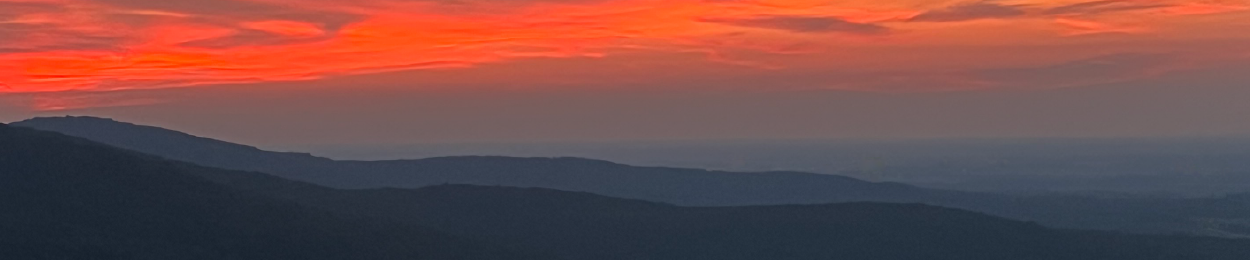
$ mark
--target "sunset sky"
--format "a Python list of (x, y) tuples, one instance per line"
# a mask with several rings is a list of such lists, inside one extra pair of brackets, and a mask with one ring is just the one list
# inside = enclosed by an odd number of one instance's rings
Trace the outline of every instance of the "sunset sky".
[[(1235, 120), (1250, 111), (1240, 100), (1250, 93), (1250, 0), (1020, 0), (1016, 1), (866, 0), (25, 0), (0, 0), (0, 119), (8, 121), (39, 115), (86, 114), (173, 125), (248, 141), (279, 143), (469, 140), (540, 140), (573, 139), (1024, 136), (1153, 136), (1250, 134), (1250, 123)], [(355, 126), (351, 129), (318, 125), (329, 121)], [(330, 138), (344, 132), (372, 138)], [(311, 131), (304, 135), (289, 135), (295, 128)]]

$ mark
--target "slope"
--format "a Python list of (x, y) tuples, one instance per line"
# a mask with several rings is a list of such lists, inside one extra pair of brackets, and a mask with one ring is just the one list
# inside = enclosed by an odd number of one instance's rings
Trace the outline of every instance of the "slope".
[(452, 234), (572, 259), (604, 260), (647, 259), (663, 260), (738, 259), (851, 259), (878, 260), (901, 259), (1051, 259), (1059, 260), (1178, 259), (1243, 259), (1250, 256), (1250, 241), (1182, 236), (1154, 236), (1048, 229), (1033, 223), (1015, 221), (966, 211), (915, 204), (854, 203), (811, 205), (726, 207), (686, 207), (548, 189), (445, 185), (417, 189), (331, 190), (260, 174), (205, 169), (197, 172), (208, 179), (278, 197), (300, 201), (310, 206), (367, 218), (385, 219), (435, 228)]
[(287, 178), (341, 188), (376, 188), (381, 187), (414, 188), (447, 183), (547, 188), (572, 191), (581, 191), (617, 197), (659, 201), (685, 205), (712, 206), (843, 202), (850, 201), (899, 201), (918, 196), (932, 196), (938, 192), (895, 183), (875, 183), (839, 176), (794, 172), (743, 173), (657, 167), (637, 167), (590, 159), (570, 158), (455, 157), (389, 161), (335, 161), (304, 154), (269, 152), (252, 147), (199, 137), (171, 130), (89, 117), (60, 117), (56, 118), (39, 118), (18, 122), (13, 125), (63, 133), (166, 158), (219, 168), (265, 172)]
[(524, 259), (528, 257), (427, 229), (375, 220), (342, 218), (320, 210), (215, 183), (184, 171), (185, 165), (58, 134), (0, 125), (0, 207), (6, 211), (0, 215), (0, 254), (9, 259), (451, 259)]
[(0, 126), (1, 207), (24, 210), (0, 218), (0, 254), (16, 258), (129, 259), (526, 259), (412, 227), (424, 226), (472, 239), (574, 259), (650, 259), (661, 260), (738, 259), (874, 259), (1014, 259), (1059, 260), (1244, 259), (1250, 256), (1250, 242), (1242, 240), (1066, 231), (964, 211), (914, 204), (849, 203), (845, 204), (745, 207), (685, 207), (545, 189), (444, 185), (416, 189), (337, 190), (250, 172), (222, 170), (161, 160), (57, 134)]
[(263, 172), (286, 178), (341, 188), (374, 188), (383, 187), (414, 188), (445, 184), (491, 185), (544, 188), (592, 193), (614, 197), (645, 200), (690, 206), (723, 206), (809, 204), (864, 201), (918, 203), (971, 210), (1014, 219), (1033, 221), (1052, 227), (1125, 231), (1143, 233), (1186, 233), (1230, 237), (1250, 237), (1250, 200), (1230, 198), (1177, 199), (1157, 198), (1096, 198), (1076, 196), (1032, 196), (1026, 197), (923, 189), (896, 183), (873, 183), (840, 176), (792, 172), (742, 173), (659, 167), (639, 167), (589, 159), (567, 158), (456, 157), (390, 161), (336, 161), (304, 154), (268, 152), (252, 147), (199, 137), (171, 130), (88, 117), (33, 118), (14, 125), (60, 132), (136, 151), (212, 167)]

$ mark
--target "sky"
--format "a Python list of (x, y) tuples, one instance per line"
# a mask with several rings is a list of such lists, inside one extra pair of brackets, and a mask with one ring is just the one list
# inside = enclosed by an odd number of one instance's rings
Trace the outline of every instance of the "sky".
[(219, 0), (0, 0), (0, 121), (65, 114), (105, 116), (264, 144), (671, 139), (784, 138), (1068, 137), (1079, 136), (1197, 136), (1250, 134), (1249, 106), (1242, 104), (1250, 89), (1250, 0), (1018, 0), (1014, 1), (906, 0)]

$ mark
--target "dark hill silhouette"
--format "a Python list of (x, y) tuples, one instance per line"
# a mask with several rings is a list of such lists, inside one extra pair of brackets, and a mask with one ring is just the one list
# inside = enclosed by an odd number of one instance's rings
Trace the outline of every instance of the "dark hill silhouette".
[(9, 259), (475, 259), (530, 259), (523, 255), (507, 253), (496, 247), (469, 241), (429, 229), (389, 224), (393, 222), (339, 218), (328, 212), (215, 183), (188, 173), (186, 165), (58, 134), (0, 125), (0, 209), (0, 258)]
[(590, 192), (609, 196), (702, 206), (810, 203), (861, 201), (897, 201), (936, 192), (897, 183), (875, 183), (839, 176), (794, 172), (741, 173), (658, 167), (637, 167), (596, 160), (576, 158), (449, 157), (414, 160), (379, 161), (335, 161), (306, 154), (269, 152), (254, 147), (194, 136), (176, 131), (91, 117), (60, 117), (56, 118), (39, 118), (18, 122), (13, 125), (63, 133), (170, 159), (225, 169), (257, 171), (338, 188), (377, 188), (381, 187), (414, 188), (447, 183), (551, 188), (561, 190)]
[(341, 188), (415, 188), (446, 184), (496, 185), (518, 187), (533, 187), (592, 193), (614, 197), (645, 200), (688, 206), (721, 206), (810, 204), (869, 201), (878, 202), (921, 203), (976, 211), (1014, 219), (1034, 221), (1051, 227), (1126, 231), (1144, 233), (1182, 233), (1235, 237), (1250, 237), (1250, 200), (1234, 198), (1177, 199), (1139, 198), (1096, 198), (1076, 196), (1038, 196), (1024, 197), (924, 189), (896, 183), (873, 183), (840, 176), (792, 172), (744, 173), (657, 167), (638, 167), (597, 160), (570, 158), (453, 157), (412, 160), (378, 161), (336, 161), (304, 154), (269, 152), (253, 147), (198, 137), (175, 131), (90, 117), (33, 118), (13, 125), (59, 132), (153, 155), (212, 167), (269, 173), (285, 178)]
[(442, 234), (438, 231), (519, 250), (549, 254), (571, 260), (630, 259), (681, 260), (827, 259), (868, 260), (915, 259), (1145, 260), (1180, 259), (1233, 260), (1250, 258), (1250, 241), (1196, 237), (1127, 235), (1105, 232), (1067, 231), (965, 211), (914, 204), (849, 203), (845, 204), (738, 207), (687, 207), (547, 189), (444, 185), (415, 189), (338, 190), (251, 172), (223, 170), (164, 160), (63, 135), (0, 125), (0, 178), (0, 207), (19, 210), (0, 215), (0, 255), (16, 259), (530, 259)]
[(608, 198), (586, 193), (573, 193), (533, 188), (511, 188), (447, 185), (410, 190), (392, 189), (354, 192), (355, 199), (311, 203), (342, 210), (436, 227), (451, 233), (501, 244), (550, 252), (571, 259), (664, 259), (685, 260), (742, 259), (952, 259), (1237, 259), (1250, 256), (1249, 241), (1175, 236), (1140, 236), (1101, 232), (1063, 231), (1048, 229), (1036, 224), (1014, 221), (977, 213), (917, 204), (850, 203), (843, 204), (692, 208), (656, 203)]

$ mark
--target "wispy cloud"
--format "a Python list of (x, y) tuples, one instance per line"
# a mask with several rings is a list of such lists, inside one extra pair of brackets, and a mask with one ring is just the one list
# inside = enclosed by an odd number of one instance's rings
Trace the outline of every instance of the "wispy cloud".
[(698, 21), (713, 23), (718, 23), (746, 27), (750, 27), (779, 30), (804, 33), (840, 33), (863, 34), (880, 34), (888, 32), (890, 30), (883, 26), (874, 24), (850, 22), (838, 17), (800, 16), (755, 16), (751, 17), (723, 18), (702, 18)]
[(1057, 18), (1055, 22), (1067, 28), (1063, 35), (1070, 36), (1075, 36), (1096, 34), (1117, 33), (1123, 33), (1127, 34), (1134, 33), (1140, 33), (1149, 32), (1148, 28), (1126, 25), (1119, 25), (1108, 23), (1070, 18)]
[(983, 1), (952, 6), (942, 9), (933, 10), (922, 13), (912, 18), (911, 21), (924, 22), (952, 22), (1001, 18), (1009, 18), (1022, 17), (1027, 14), (1023, 7), (1018, 5), (1007, 5), (992, 1)]
[(1178, 15), (1197, 15), (1216, 14), (1234, 12), (1241, 12), (1250, 10), (1250, 3), (1242, 2), (1238, 4), (1228, 3), (1188, 3), (1180, 4), (1166, 8), (1164, 11), (1169, 14)]
[(1079, 3), (1050, 8), (1043, 12), (1048, 15), (1087, 15), (1117, 12), (1165, 8), (1174, 6), (1173, 5), (1155, 1), (1112, 0), (1106, 0), (1102, 1), (1096, 1)]
[(1175, 70), (1181, 56), (1174, 54), (1150, 53), (1118, 53), (1065, 62), (1043, 66), (979, 70), (971, 72), (976, 77), (1002, 88), (1026, 88), (1031, 89), (1072, 87), (1114, 83), (1135, 80), (1157, 76)]
[[(1141, 45), (1143, 33), (1177, 45), (1164, 48), (1187, 48), (1184, 42), (1231, 36), (1193, 34), (1234, 29), (1237, 25), (1194, 19), (1203, 15), (1220, 14), (1250, 18), (1250, 3), (1227, 0), (1192, 1), (1162, 0), (967, 1), (941, 5), (920, 1), (692, 0), (267, 0), (0, 0), (0, 87), (0, 93), (110, 91), (265, 82), (315, 80), (331, 77), (411, 70), (488, 71), (473, 79), (511, 85), (515, 74), (489, 72), (503, 64), (526, 64), (527, 85), (541, 85), (539, 81), (564, 82), (566, 78), (533, 79), (550, 73), (549, 60), (563, 59), (587, 63), (595, 60), (620, 61), (645, 71), (643, 64), (680, 64), (660, 74), (678, 74), (706, 69), (747, 70), (780, 79), (805, 71), (849, 70), (880, 71), (904, 70), (926, 75), (941, 75), (948, 67), (1001, 66), (999, 59), (1025, 64), (1029, 58), (997, 57), (975, 51), (984, 46), (1037, 46), (1059, 49), (1093, 46), (1102, 49)], [(961, 46), (956, 52), (930, 50), (936, 46)], [(1096, 37), (1064, 37), (1099, 34), (1100, 43), (1082, 42)], [(974, 21), (1010, 19), (1014, 23), (979, 23)], [(971, 85), (976, 81), (946, 80)], [(404, 82), (415, 87), (429, 82)], [(617, 73), (605, 68), (599, 75)], [(1179, 27), (1169, 30), (1158, 30), (1163, 26)]]

